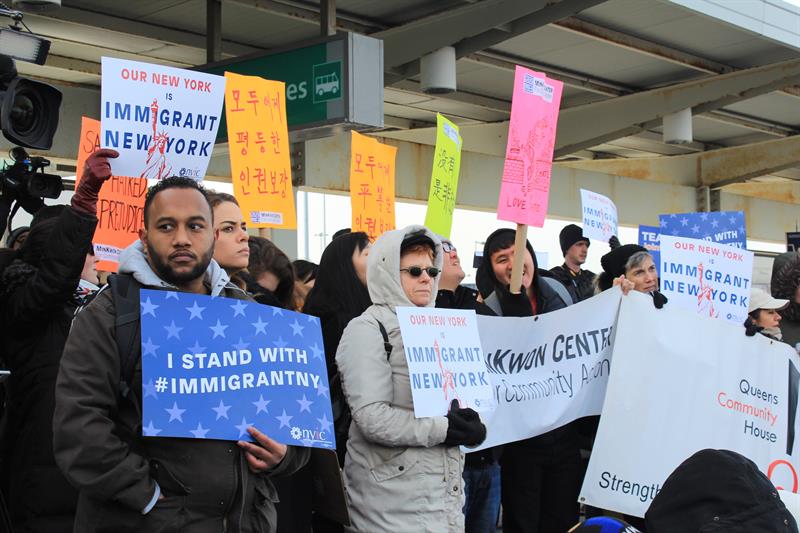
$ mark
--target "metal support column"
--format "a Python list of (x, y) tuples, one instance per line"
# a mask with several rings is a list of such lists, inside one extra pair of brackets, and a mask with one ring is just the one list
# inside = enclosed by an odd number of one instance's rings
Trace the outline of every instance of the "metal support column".
[(206, 36), (207, 62), (210, 63), (222, 60), (222, 4), (221, 0), (207, 0), (206, 3), (207, 8), (206, 13), (207, 18), (206, 21), (207, 25)]
[(336, 34), (336, 4), (335, 0), (321, 0), (320, 5), (320, 30), (321, 36), (331, 36)]

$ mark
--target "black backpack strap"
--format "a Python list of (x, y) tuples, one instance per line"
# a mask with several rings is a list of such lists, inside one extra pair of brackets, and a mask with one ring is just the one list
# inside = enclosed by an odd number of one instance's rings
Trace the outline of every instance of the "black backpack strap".
[(116, 312), (116, 319), (115, 323), (117, 348), (120, 358), (120, 392), (123, 397), (130, 398), (131, 386), (137, 360), (136, 355), (140, 353), (136, 346), (136, 342), (139, 337), (140, 319), (140, 304), (139, 299), (140, 285), (131, 275), (123, 274), (109, 275), (109, 282)]
[(386, 352), (387, 360), (391, 359), (390, 358), (391, 354), (393, 348), (389, 340), (388, 334), (386, 330), (384, 325), (378, 320), (378, 325), (383, 338), (384, 344), (384, 348)]

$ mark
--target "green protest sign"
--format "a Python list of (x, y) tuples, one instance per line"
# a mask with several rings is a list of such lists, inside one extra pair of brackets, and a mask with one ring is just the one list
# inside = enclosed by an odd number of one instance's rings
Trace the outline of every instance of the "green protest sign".
[(437, 114), (437, 133), (427, 211), (425, 221), (425, 225), (434, 232), (445, 237), (449, 238), (451, 229), (456, 200), (461, 154), (462, 141), (457, 126), (440, 114)]

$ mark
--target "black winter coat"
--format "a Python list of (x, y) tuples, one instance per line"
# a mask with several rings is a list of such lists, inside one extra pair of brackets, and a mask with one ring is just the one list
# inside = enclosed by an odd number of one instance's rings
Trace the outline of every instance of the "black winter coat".
[(574, 275), (565, 264), (553, 268), (549, 271), (553, 277), (564, 285), (572, 297), (575, 303), (585, 300), (593, 296), (595, 292), (594, 282), (597, 276), (592, 272), (587, 270), (581, 270), (578, 275)]
[(772, 297), (789, 300), (789, 305), (784, 309), (780, 311), (782, 318), (780, 325), (782, 336), (782, 341), (793, 347), (800, 342), (800, 305), (796, 301), (796, 292), (800, 282), (800, 254), (793, 252), (787, 252), (776, 257), (773, 266), (771, 285)]
[[(289, 446), (282, 462), (264, 474), (252, 474), (239, 447), (232, 441), (142, 437), (141, 403), (142, 399), (141, 342), (134, 345), (136, 365), (133, 377), (131, 398), (122, 398), (119, 390), (120, 358), (115, 339), (116, 308), (110, 290), (103, 290), (76, 318), (65, 351), (56, 388), (57, 402), (54, 418), (55, 448), (59, 463), (75, 485), (81, 487), (75, 522), (75, 533), (122, 533), (190, 531), (196, 533), (227, 531), (233, 533), (274, 533), (277, 520), (275, 505), (278, 496), (270, 479), (293, 474), (308, 461), (308, 449)], [(141, 514), (154, 495), (157, 482), (164, 497), (145, 515)], [(228, 285), (220, 296), (248, 300), (243, 292)]]
[(2, 305), (0, 315), (4, 328), (2, 350), (12, 374), (8, 384), (8, 396), (6, 428), (2, 438), (3, 471), (1, 478), (7, 491), (7, 501), (16, 531), (71, 532), (78, 492), (69, 484), (56, 465), (53, 453), (52, 423), (54, 408), (55, 385), (62, 353), (77, 303), (73, 298), (97, 222), (94, 216), (80, 214), (69, 208), (64, 210), (49, 240), (38, 268), (16, 260), (4, 270), (0, 281)]

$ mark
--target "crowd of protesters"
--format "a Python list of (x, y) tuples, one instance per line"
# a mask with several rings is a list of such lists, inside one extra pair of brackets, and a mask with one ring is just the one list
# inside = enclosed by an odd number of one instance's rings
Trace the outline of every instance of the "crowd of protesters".
[[(460, 450), (482, 444), (487, 431), (477, 412), (453, 402), (446, 416), (416, 419), (396, 307), (407, 306), (471, 309), (490, 316), (534, 317), (573, 305), (613, 287), (650, 294), (657, 309), (665, 306), (653, 258), (643, 247), (611, 239), (601, 258), (602, 271), (597, 275), (582, 268), (592, 250), (580, 227), (570, 223), (559, 234), (564, 263), (548, 271), (539, 267), (532, 244), (525, 242), (521, 287), (511, 287), (516, 231), (504, 228), (487, 235), (474, 289), (462, 284), (465, 274), (454, 243), (419, 225), (388, 231), (371, 244), (366, 234), (342, 230), (325, 249), (318, 264), (291, 259), (268, 239), (250, 236), (235, 196), (207, 191), (191, 178), (168, 177), (148, 190), (140, 239), (121, 253), (118, 272), (101, 287), (92, 245), (99, 189), (110, 176), (114, 150), (99, 150), (89, 157), (70, 205), (42, 208), (28, 227), (12, 231), (0, 253), (0, 369), (7, 369), (0, 434), (0, 489), (14, 532), (185, 532), (494, 532), (502, 512), (503, 532), (566, 532), (580, 521), (578, 495), (597, 426), (597, 417), (582, 419), (535, 437), (464, 455)], [(223, 296), (307, 313), (320, 318), (339, 458), (351, 522), (346, 527), (313, 511), (314, 476), (310, 450), (277, 442), (254, 426), (248, 429), (253, 442), (142, 437), (142, 389), (138, 294), (144, 288)], [(796, 345), (800, 338), (800, 254), (786, 254), (775, 261), (771, 294), (754, 289), (745, 331)], [(698, 510), (695, 529), (675, 529), (669, 490), (646, 520), (604, 518), (602, 510), (586, 508), (582, 531), (702, 531), (704, 515)], [(730, 469), (754, 470), (743, 458), (714, 455), (690, 462), (728, 465)], [(786, 529), (757, 529), (761, 531), (798, 531), (784, 507), (771, 502), (771, 516), (780, 513)], [(763, 490), (750, 501), (770, 500)], [(682, 464), (681, 479), (693, 475)]]

